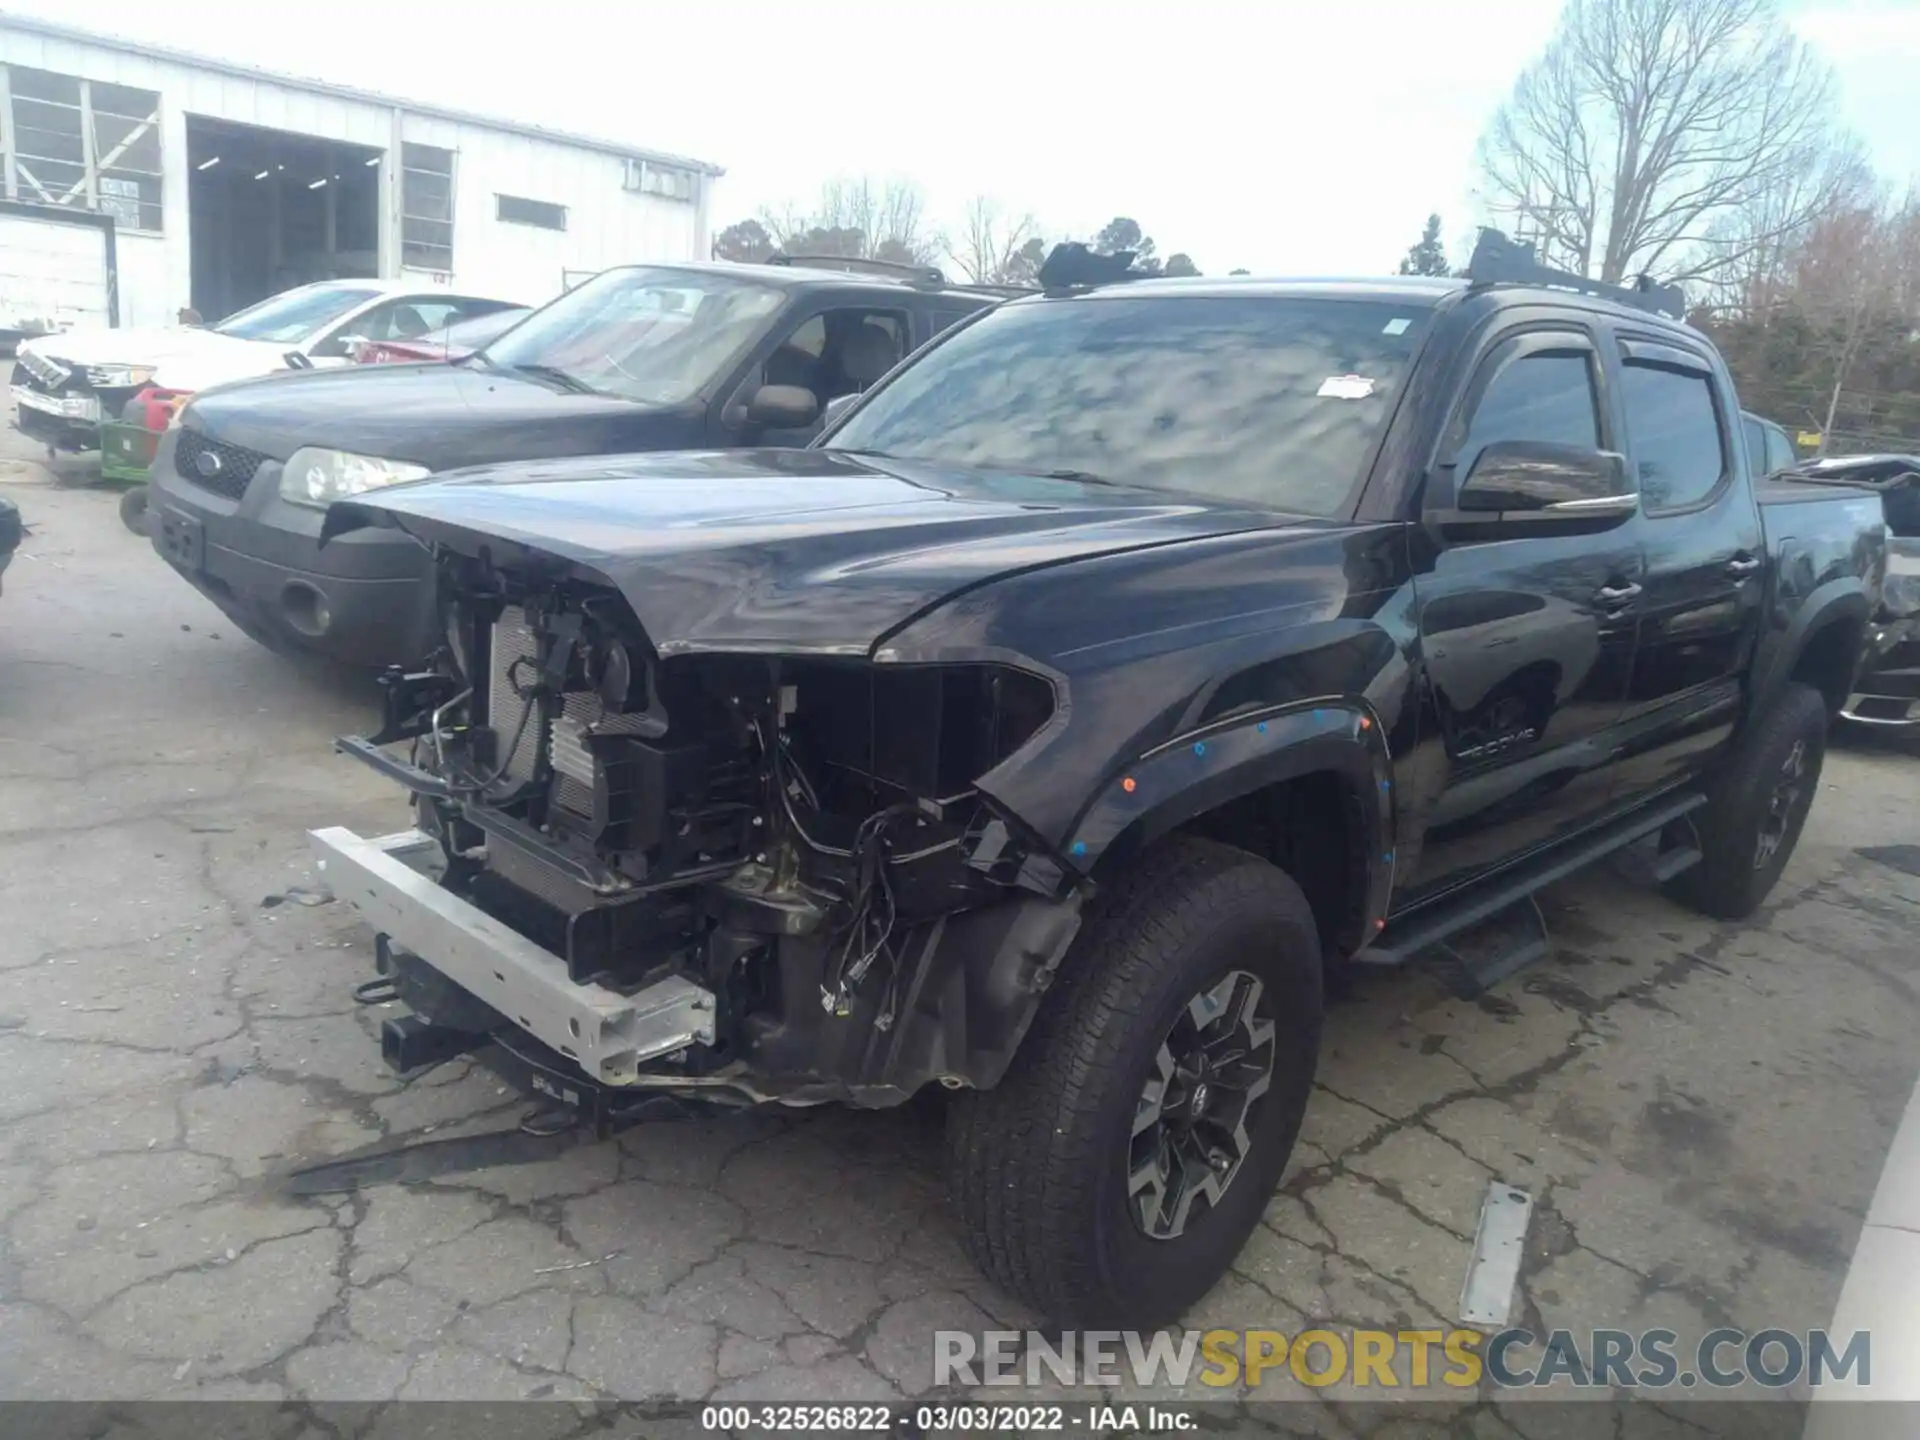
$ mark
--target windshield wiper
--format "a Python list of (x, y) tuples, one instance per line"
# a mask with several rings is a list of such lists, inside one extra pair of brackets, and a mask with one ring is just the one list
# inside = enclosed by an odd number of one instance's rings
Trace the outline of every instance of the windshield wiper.
[(1120, 482), (1096, 473), (1078, 469), (1062, 468), (1038, 472), (1042, 478), (1064, 480), (1113, 487), (1122, 486)]
[(547, 379), (574, 393), (587, 394), (599, 394), (598, 390), (570, 372), (556, 366), (533, 363), (511, 365), (512, 371)]

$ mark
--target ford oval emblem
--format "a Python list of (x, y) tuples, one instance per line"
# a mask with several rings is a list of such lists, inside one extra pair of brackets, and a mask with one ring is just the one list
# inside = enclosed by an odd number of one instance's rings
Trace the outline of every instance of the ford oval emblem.
[(217, 476), (223, 468), (220, 456), (216, 452), (203, 450), (195, 459), (194, 466), (199, 476), (205, 479), (211, 479)]

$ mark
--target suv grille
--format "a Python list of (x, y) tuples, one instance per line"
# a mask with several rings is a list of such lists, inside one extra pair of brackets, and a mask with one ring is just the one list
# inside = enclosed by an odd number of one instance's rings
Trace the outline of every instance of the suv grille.
[(28, 381), (29, 387), (45, 393), (58, 394), (71, 376), (72, 372), (70, 367), (57, 360), (41, 356), (32, 352), (16, 353), (16, 379)]
[(262, 462), (269, 457), (249, 449), (207, 439), (197, 431), (182, 430), (175, 451), (175, 468), (178, 475), (196, 485), (237, 501), (243, 496)]

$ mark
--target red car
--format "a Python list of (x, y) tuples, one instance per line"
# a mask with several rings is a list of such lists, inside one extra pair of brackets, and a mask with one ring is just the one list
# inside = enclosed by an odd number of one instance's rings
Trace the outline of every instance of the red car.
[(509, 330), (530, 312), (530, 307), (516, 307), (491, 312), (418, 337), (359, 342), (353, 349), (353, 358), (360, 363), (413, 363), (451, 361), (470, 355)]

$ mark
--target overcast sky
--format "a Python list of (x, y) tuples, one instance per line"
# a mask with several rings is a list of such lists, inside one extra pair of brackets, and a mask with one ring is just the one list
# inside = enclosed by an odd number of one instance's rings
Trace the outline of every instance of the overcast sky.
[[(1360, 273), (1392, 268), (1430, 210), (1443, 213), (1449, 242), (1469, 233), (1473, 144), (1488, 115), (1551, 32), (1559, 0), (1194, 0), (1130, 4), (1123, 0), (891, 0), (543, 0), (538, 5), (342, 0), (299, 9), (230, 0), (168, 0), (90, 10), (82, 24), (259, 66), (692, 155), (726, 166), (713, 213), (716, 226), (813, 194), (832, 175), (912, 176), (925, 188), (934, 220), (951, 225), (970, 196), (985, 192), (1009, 210), (1033, 212), (1048, 235), (1089, 235), (1116, 213), (1136, 217), (1165, 254), (1184, 249), (1208, 272)], [(1920, 0), (1790, 0), (1792, 22), (1839, 70), (1846, 116), (1866, 139), (1881, 170), (1901, 186), (1920, 181)], [(71, 0), (4, 0), (6, 9), (73, 23)]]

